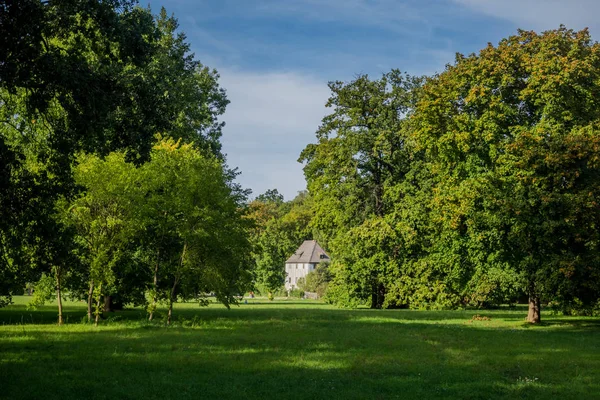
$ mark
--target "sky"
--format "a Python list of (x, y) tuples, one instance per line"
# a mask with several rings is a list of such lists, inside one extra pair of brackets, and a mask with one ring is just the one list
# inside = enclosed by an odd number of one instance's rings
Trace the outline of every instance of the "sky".
[(519, 29), (540, 31), (557, 28), (562, 24), (576, 30), (588, 27), (595, 39), (600, 33), (600, 0), (152, 0), (148, 3), (156, 14), (163, 6), (177, 18), (197, 59), (220, 73), (220, 82), (231, 102), (222, 118), (226, 125), (223, 131), (222, 143), (229, 167), (237, 167), (241, 173), (236, 180), (244, 187), (252, 189), (254, 197), (270, 189), (277, 189), (289, 201), (306, 186), (301, 164), (296, 161), (305, 145), (316, 142), (315, 133), (321, 120), (329, 111), (325, 106), (329, 93), (327, 81), (349, 81), (359, 74), (368, 74), (375, 78), (393, 68), (415, 75), (429, 75), (443, 71), (446, 64), (453, 62), (456, 53), (470, 54), (515, 33)]

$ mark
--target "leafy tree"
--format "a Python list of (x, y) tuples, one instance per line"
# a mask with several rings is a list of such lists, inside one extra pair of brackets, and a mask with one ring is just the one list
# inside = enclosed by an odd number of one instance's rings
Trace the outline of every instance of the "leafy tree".
[(136, 197), (136, 167), (126, 161), (124, 153), (111, 153), (104, 160), (92, 155), (81, 155), (75, 170), (75, 181), (86, 190), (71, 202), (64, 200), (59, 203), (59, 210), (65, 223), (74, 227), (77, 232), (77, 240), (86, 251), (81, 255), (88, 268), (87, 278), (89, 283), (88, 302), (88, 319), (91, 320), (92, 312), (92, 300), (95, 300), (95, 324), (97, 325), (101, 311), (100, 302), (108, 287), (114, 284), (115, 278), (114, 269), (123, 254), (123, 250), (133, 236), (133, 211), (139, 201)]
[(242, 203), (245, 199), (245, 193), (238, 191), (218, 158), (205, 156), (190, 144), (183, 144), (172, 139), (160, 139), (153, 149), (150, 161), (140, 168), (143, 193), (137, 206), (138, 213), (136, 225), (141, 229), (141, 251), (146, 253), (152, 269), (152, 281), (150, 289), (149, 319), (152, 319), (157, 302), (164, 299), (169, 304), (167, 323), (171, 322), (173, 305), (178, 296), (182, 298), (195, 297), (207, 292), (214, 292), (219, 300), (227, 306), (235, 300), (235, 295), (245, 291), (249, 283), (249, 246), (245, 221), (242, 217)]
[(442, 240), (430, 257), (450, 259), (457, 267), (456, 273), (473, 278), (468, 283), (477, 294), (496, 275), (521, 287), (529, 297), (529, 322), (539, 322), (541, 301), (557, 300), (563, 303), (578, 301), (589, 304), (597, 301), (599, 294), (598, 224), (600, 213), (595, 200), (599, 196), (600, 151), (598, 130), (600, 113), (595, 100), (600, 93), (600, 45), (592, 41), (587, 30), (576, 32), (562, 28), (540, 34), (523, 31), (468, 57), (458, 55), (455, 64), (427, 82), (417, 109), (415, 138), (427, 154), (432, 168), (440, 177), (435, 189), (435, 204)]
[(267, 204), (281, 205), (284, 201), (284, 196), (279, 193), (277, 189), (268, 189), (266, 192), (256, 197), (256, 201), (260, 203)]
[(329, 270), (329, 262), (322, 262), (317, 265), (315, 270), (308, 273), (305, 278), (302, 278), (303, 282), (300, 286), (300, 279), (299, 282), (299, 288), (306, 292), (315, 292), (320, 299), (326, 296), (328, 285), (331, 280), (331, 274)]
[(94, 0), (82, 2), (25, 0), (6, 3), (0, 6), (0, 98), (0, 167), (5, 190), (0, 197), (0, 259), (1, 295), (8, 295), (28, 281), (36, 281), (43, 270), (47, 273), (57, 265), (68, 265), (63, 255), (72, 253), (74, 245), (68, 235), (55, 235), (66, 230), (53, 218), (55, 201), (61, 197), (70, 200), (78, 194), (72, 173), (76, 155), (82, 150), (90, 154), (105, 155), (114, 150), (128, 149), (128, 158), (139, 163), (148, 159), (155, 133), (162, 132), (194, 142), (199, 149), (222, 159), (219, 140), (223, 123), (218, 120), (228, 102), (224, 92), (218, 85), (218, 74), (193, 58), (183, 34), (176, 33), (177, 21), (163, 10), (155, 18), (148, 9), (136, 7), (134, 1), (106, 1)]
[(294, 200), (287, 202), (283, 202), (283, 197), (275, 190), (270, 190), (250, 203), (248, 218), (254, 222), (251, 239), (253, 246), (253, 253), (256, 265), (254, 272), (254, 280), (258, 290), (262, 292), (274, 292), (281, 288), (285, 279), (285, 262), (294, 252), (300, 243), (313, 237), (314, 233), (310, 225), (313, 216), (312, 199), (303, 191)]
[(386, 277), (387, 249), (374, 242), (359, 250), (366, 236), (379, 236), (378, 228), (392, 208), (393, 203), (386, 202), (388, 187), (403, 180), (410, 169), (410, 153), (406, 149), (409, 126), (407, 118), (414, 106), (421, 80), (401, 74), (396, 69), (373, 81), (365, 74), (348, 83), (334, 81), (329, 84), (332, 94), (326, 106), (333, 108), (332, 113), (324, 118), (317, 132), (318, 143), (308, 145), (301, 154), (299, 161), (306, 162), (304, 170), (310, 192), (314, 199), (315, 216), (312, 225), (323, 234), (323, 243), (331, 250), (333, 262), (331, 269), (335, 277), (332, 283), (331, 298), (339, 304), (353, 305), (365, 302), (378, 309), (384, 305), (387, 290)]

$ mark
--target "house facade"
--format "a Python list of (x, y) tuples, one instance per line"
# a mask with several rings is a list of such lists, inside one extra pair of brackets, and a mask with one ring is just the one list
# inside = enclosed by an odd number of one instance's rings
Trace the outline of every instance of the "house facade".
[(286, 262), (285, 267), (286, 274), (285, 285), (285, 290), (292, 290), (298, 287), (298, 280), (305, 277), (309, 273), (315, 270), (318, 264), (323, 261), (330, 261), (330, 257), (316, 241), (317, 240), (306, 240)]

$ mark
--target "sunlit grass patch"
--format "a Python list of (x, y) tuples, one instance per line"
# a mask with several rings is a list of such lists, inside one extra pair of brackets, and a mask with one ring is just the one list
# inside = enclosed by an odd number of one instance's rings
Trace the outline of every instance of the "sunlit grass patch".
[(0, 374), (2, 385), (0, 397), (11, 398), (102, 398), (229, 398), (262, 399), (275, 396), (290, 399), (323, 398), (355, 399), (374, 398), (455, 399), (542, 398), (589, 399), (600, 393), (600, 332), (597, 318), (573, 318), (547, 315), (543, 325), (531, 327), (523, 322), (524, 309), (441, 311), (384, 310), (341, 310), (318, 302), (254, 300), (228, 310), (215, 304), (203, 308), (191, 303), (176, 305), (174, 323), (168, 328), (160, 318), (149, 323), (141, 309), (127, 310), (111, 315), (97, 327), (81, 322), (85, 316), (85, 304), (70, 304), (70, 323), (57, 327), (52, 304), (31, 312), (25, 309), (23, 299), (17, 298), (19, 304), (0, 310)]

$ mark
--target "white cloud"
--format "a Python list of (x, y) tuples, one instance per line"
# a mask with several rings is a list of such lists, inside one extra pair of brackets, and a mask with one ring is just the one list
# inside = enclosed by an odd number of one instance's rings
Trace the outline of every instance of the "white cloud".
[(523, 29), (543, 30), (556, 29), (561, 23), (569, 28), (578, 30), (589, 26), (591, 33), (599, 33), (600, 25), (598, 21), (598, 15), (600, 11), (600, 1), (596, 0), (453, 0), (457, 3), (483, 14), (511, 21)]
[(243, 186), (251, 188), (255, 196), (271, 188), (276, 188), (288, 199), (293, 198), (298, 192), (306, 187), (301, 165), (297, 161), (300, 153), (307, 144), (315, 141), (315, 132), (327, 110), (324, 106), (329, 94), (329, 90), (325, 82), (312, 76), (291, 72), (248, 72), (224, 69), (219, 69), (221, 76), (220, 85), (227, 89), (227, 95), (231, 102), (224, 117), (226, 124), (222, 139), (224, 152), (227, 153), (228, 165), (239, 168), (243, 174), (237, 179)]

